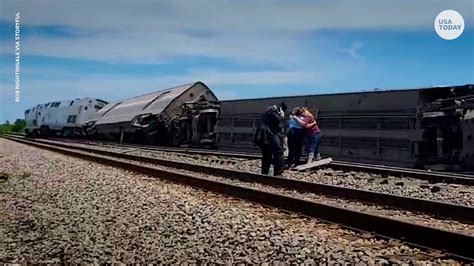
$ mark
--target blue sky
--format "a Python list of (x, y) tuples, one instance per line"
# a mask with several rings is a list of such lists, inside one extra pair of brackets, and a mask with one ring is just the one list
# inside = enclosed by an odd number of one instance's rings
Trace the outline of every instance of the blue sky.
[[(332, 93), (364, 90), (410, 88), (474, 83), (474, 1), (468, 0), (441, 1), (437, 0), (399, 1), (378, 0), (292, 1), (277, 0), (208, 1), (108, 1), (62, 1), (56, 0), (36, 1), (0, 0), (0, 122), (22, 117), (24, 110), (38, 103), (81, 97), (96, 97), (111, 101), (117, 100), (198, 80), (204, 81), (222, 99), (248, 98), (304, 94)], [(465, 31), (457, 40), (447, 41), (437, 36), (433, 26), (437, 13), (447, 9), (457, 10), (465, 19)], [(21, 103), (14, 103), (14, 18), (17, 11), (21, 12)]]

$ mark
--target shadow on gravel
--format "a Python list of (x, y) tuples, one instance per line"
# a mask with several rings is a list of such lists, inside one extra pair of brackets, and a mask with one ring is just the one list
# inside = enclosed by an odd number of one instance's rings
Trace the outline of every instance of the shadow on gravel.
[(22, 172), (17, 174), (13, 174), (6, 172), (0, 172), (0, 182), (3, 181), (7, 181), (9, 179), (13, 178), (15, 176), (21, 178), (26, 178), (31, 176), (31, 173), (27, 172)]

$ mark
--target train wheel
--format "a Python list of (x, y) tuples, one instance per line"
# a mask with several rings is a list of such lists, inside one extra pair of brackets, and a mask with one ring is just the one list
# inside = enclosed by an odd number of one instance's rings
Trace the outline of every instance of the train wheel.
[(50, 133), (49, 127), (45, 126), (42, 126), (40, 129), (40, 135), (44, 137), (49, 137)]
[(70, 137), (74, 134), (73, 133), (72, 129), (68, 128), (64, 128), (61, 132), (61, 136), (64, 137)]

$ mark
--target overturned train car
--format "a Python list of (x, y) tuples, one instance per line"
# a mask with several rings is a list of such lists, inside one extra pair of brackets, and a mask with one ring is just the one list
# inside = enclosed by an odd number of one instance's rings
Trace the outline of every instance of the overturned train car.
[(262, 112), (267, 106), (284, 102), (291, 108), (295, 106), (307, 106), (317, 115), (323, 132), (322, 147), (322, 154), (340, 160), (442, 170), (474, 169), (474, 85), (440, 87), (417, 89), (301, 96), (221, 101), (221, 113), (218, 123), (218, 146), (223, 149), (257, 149), (251, 144), (256, 122)]
[(84, 129), (87, 135), (92, 138), (113, 140), (123, 142), (177, 146), (214, 146), (216, 142), (216, 136), (214, 129), (219, 113), (219, 106), (218, 99), (208, 87), (202, 82), (193, 83), (167, 89), (111, 103), (99, 110), (93, 118), (84, 125)]

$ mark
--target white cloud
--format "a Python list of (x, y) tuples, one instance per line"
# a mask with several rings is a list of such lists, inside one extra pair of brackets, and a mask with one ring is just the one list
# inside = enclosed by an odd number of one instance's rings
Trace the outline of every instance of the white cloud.
[(0, 17), (4, 20), (11, 20), (14, 16), (14, 11), (18, 10), (22, 12), (22, 22), (34, 25), (61, 25), (88, 29), (111, 30), (145, 30), (162, 31), (162, 29), (192, 29), (241, 31), (282, 30), (309, 30), (328, 27), (333, 28), (404, 26), (414, 27), (424, 26), (427, 21), (432, 26), (435, 15), (442, 10), (449, 8), (457, 10), (465, 14), (465, 20), (472, 21), (473, 4), (471, 0), (448, 1), (440, 0), (419, 0), (415, 1), (405, 0), (392, 1), (388, 0), (370, 0), (356, 1), (348, 0), (326, 1), (269, 1), (265, 0), (255, 1), (246, 0), (240, 1), (223, 0), (179, 1), (152, 1), (144, 0), (133, 2), (127, 0), (79, 1), (70, 1), (66, 2), (55, 0), (36, 2), (25, 0), (3, 0), (3, 10)]
[[(252, 64), (270, 66), (267, 71), (224, 71), (220, 69), (190, 69), (186, 66), (178, 74), (155, 77), (145, 77), (97, 74), (88, 76), (62, 71), (61, 66), (54, 68), (29, 69), (22, 66), (22, 104), (78, 97), (93, 96), (108, 99), (112, 97), (122, 98), (198, 80), (202, 80), (211, 86), (221, 98), (237, 98), (238, 92), (226, 90), (226, 86), (241, 86), (244, 91), (260, 86), (289, 85), (310, 85), (308, 87), (340, 81), (343, 76), (364, 64), (364, 43), (350, 42), (345, 46), (338, 43), (322, 46), (318, 32), (323, 29), (400, 29), (407, 30), (432, 29), (435, 16), (444, 9), (455, 9), (463, 15), (467, 28), (474, 25), (474, 2), (470, 0), (447, 1), (443, 0), (364, 0), (360, 1), (344, 0), (323, 1), (291, 0), (263, 0), (255, 1), (247, 0), (153, 1), (149, 0), (131, 1), (127, 0), (75, 1), (46, 0), (41, 1), (13, 0), (0, 0), (0, 21), (13, 23), (15, 12), (21, 11), (21, 26), (63, 26), (73, 36), (55, 37), (34, 34), (21, 36), (22, 59), (32, 54), (52, 57), (102, 61), (117, 63), (143, 63), (162, 64), (193, 56), (225, 59), (244, 68)], [(2, 104), (9, 99), (12, 90), (8, 82), (13, 81), (13, 67), (0, 70), (1, 84), (0, 93)], [(0, 42), (0, 53), (13, 54), (12, 38)], [(329, 48), (346, 55), (342, 58), (328, 58)], [(37, 71), (48, 79), (34, 80), (27, 77)], [(317, 43), (308, 44), (306, 38), (310, 34), (318, 39)]]
[(363, 48), (363, 44), (360, 42), (355, 42), (348, 48), (336, 48), (336, 50), (341, 52), (347, 54), (354, 59), (359, 60), (363, 59), (363, 58), (359, 52), (359, 50)]
[[(48, 99), (56, 99), (91, 96), (92, 97), (106, 97), (104, 98), (117, 97), (120, 99), (179, 85), (197, 81), (203, 81), (219, 94), (220, 88), (228, 86), (242, 86), (242, 89), (263, 86), (294, 84), (313, 84), (318, 82), (319, 77), (313, 73), (301, 70), (289, 71), (223, 71), (216, 69), (191, 69), (188, 73), (141, 77), (126, 75), (110, 75), (98, 74), (83, 76), (85, 75), (72, 73), (50, 68), (45, 68), (41, 69), (27, 69), (23, 72), (25, 77), (22, 81), (22, 89), (26, 95), (38, 97), (39, 102), (41, 98)], [(26, 77), (29, 75), (44, 74), (49, 76), (54, 75), (67, 78), (38, 80)], [(9, 85), (5, 84), (1, 90), (8, 90)]]
[[(173, 60), (175, 56), (195, 56), (231, 59), (237, 62), (272, 63), (283, 65), (288, 63), (297, 62), (302, 59), (302, 49), (298, 43), (290, 38), (283, 38), (275, 36), (270, 36), (262, 39), (259, 35), (251, 36), (219, 36), (207, 39), (189, 36), (182, 34), (166, 32), (162, 33), (120, 33), (95, 37), (85, 37), (76, 39), (36, 37), (24, 38), (22, 42), (22, 54), (30, 54), (64, 58), (75, 58), (85, 60), (92, 60), (113, 62), (152, 63), (165, 63)], [(7, 53), (13, 53), (12, 47), (6, 47), (7, 51), (1, 51)]]
[[(237, 62), (277, 64), (281, 66), (298, 64), (303, 61), (308, 53), (324, 53), (314, 46), (310, 51), (305, 46), (303, 36), (321, 29), (400, 28), (409, 29), (432, 28), (434, 18), (439, 11), (449, 8), (458, 10), (463, 14), (467, 24), (473, 24), (473, 2), (469, 0), (450, 1), (440, 0), (397, 1), (377, 0), (352, 1), (348, 0), (328, 1), (249, 1), (212, 0), (192, 1), (152, 1), (144, 0), (136, 2), (123, 0), (85, 1), (67, 1), (49, 0), (38, 2), (22, 0), (3, 0), (0, 15), (0, 20), (12, 22), (16, 11), (21, 11), (21, 23), (25, 25), (70, 27), (73, 32), (81, 32), (78, 36), (71, 38), (25, 37), (22, 43), (22, 53), (69, 58), (116, 62), (162, 63), (171, 60), (177, 56), (201, 56), (230, 59)], [(1, 53), (11, 53), (13, 46), (4, 44), (0, 49)]]
[(199, 69), (191, 72), (193, 77), (200, 78), (211, 84), (218, 86), (219, 85), (239, 85), (262, 86), (275, 85), (296, 84), (310, 84), (317, 82), (318, 78), (317, 74), (302, 70), (288, 71), (269, 71), (247, 72), (224, 72), (212, 69)]

